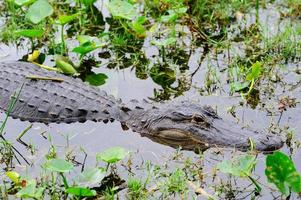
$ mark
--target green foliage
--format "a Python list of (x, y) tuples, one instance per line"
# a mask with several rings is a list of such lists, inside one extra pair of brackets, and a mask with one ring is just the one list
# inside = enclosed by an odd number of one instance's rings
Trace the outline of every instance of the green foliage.
[(87, 54), (101, 47), (101, 45), (97, 45), (93, 42), (87, 41), (89, 42), (86, 42), (77, 47), (75, 47), (72, 51), (76, 53), (79, 53), (81, 56), (82, 57)]
[(249, 81), (254, 81), (259, 79), (260, 75), (262, 72), (262, 63), (258, 61), (256, 61), (256, 62), (252, 64), (251, 69), (252, 70), (248, 72), (246, 76), (246, 80)]
[(64, 25), (78, 18), (80, 16), (78, 15), (80, 14), (76, 13), (72, 15), (60, 15), (58, 18), (58, 22), (59, 24)]
[[(246, 0), (242, 1), (238, 0), (221, 0), (217, 1), (207, 0), (197, 0), (193, 1), (189, 1), (190, 8), (189, 13), (190, 15), (195, 17), (194, 26), (198, 28), (202, 31), (206, 33), (209, 38), (213, 32), (221, 37), (226, 34), (225, 30), (231, 23), (236, 12), (240, 11), (238, 12), (244, 13), (249, 10), (255, 7), (257, 1), (252, 1)], [(216, 32), (211, 30), (216, 30)]]
[(80, 197), (92, 197), (97, 195), (95, 194), (97, 194), (95, 190), (91, 190), (87, 188), (77, 187), (70, 187), (65, 191), (69, 194), (70, 194)]
[(187, 187), (187, 182), (184, 171), (180, 169), (177, 168), (168, 178), (166, 182), (164, 183), (163, 188), (166, 188), (167, 191), (171, 193), (181, 193), (185, 192), (188, 188)]
[(218, 164), (218, 168), (221, 172), (233, 175), (239, 177), (246, 177), (251, 175), (252, 170), (254, 167), (256, 163), (256, 157), (252, 155), (244, 155), (246, 156), (236, 157), (232, 160), (226, 160)]
[(257, 192), (260, 192), (262, 189), (255, 179), (253, 179), (251, 175), (252, 171), (256, 164), (256, 157), (253, 155), (243, 155), (245, 156), (235, 157), (235, 158), (231, 160), (227, 160), (223, 161), (217, 165), (217, 167), (221, 172), (235, 176), (240, 177), (246, 177), (250, 179), (255, 186)]
[(146, 190), (144, 185), (141, 180), (133, 178), (134, 177), (129, 177), (128, 182), (127, 181), (129, 191), (128, 193), (130, 197), (130, 199), (147, 199), (147, 190)]
[(92, 4), (96, 2), (96, 0), (78, 0), (81, 2), (87, 7), (91, 6)]
[(62, 159), (52, 159), (48, 161), (44, 164), (44, 168), (51, 171), (57, 172), (64, 173), (72, 171), (74, 167), (73, 164)]
[(163, 40), (157, 41), (152, 41), (152, 45), (153, 44), (160, 47), (166, 47), (175, 43), (176, 43), (177, 39), (174, 37), (168, 37), (168, 38)]
[(18, 5), (19, 6), (29, 5), (30, 4), (36, 1), (37, 0), (14, 0), (14, 3)]
[(250, 69), (247, 73), (244, 82), (236, 82), (232, 83), (232, 87), (234, 91), (238, 92), (243, 90), (249, 88), (247, 95), (248, 94), (252, 91), (252, 90), (256, 81), (258, 81), (263, 70), (262, 67), (262, 63), (258, 61), (254, 62), (256, 63), (253, 63)]
[(61, 56), (59, 56), (55, 59), (55, 63), (58, 69), (60, 69), (62, 73), (70, 75), (73, 75), (77, 73), (76, 69), (73, 67), (72, 63), (68, 62), (68, 59), (65, 58)]
[(108, 79), (107, 75), (106, 75), (102, 73), (94, 74), (93, 73), (88, 75), (87, 75), (85, 79), (85, 81), (90, 83), (91, 85), (98, 86), (105, 84), (107, 77)]
[(37, 185), (36, 180), (29, 180), (26, 182), (26, 186), (19, 191), (16, 195), (19, 198), (29, 198), (38, 199), (42, 199), (43, 193), (45, 189), (44, 187), (37, 187)]
[(108, 149), (103, 152), (99, 153), (97, 153), (96, 157), (98, 162), (99, 161), (103, 161), (110, 164), (115, 163), (125, 158), (129, 153), (129, 152), (124, 149), (120, 147), (113, 147)]
[(53, 13), (53, 9), (51, 5), (49, 4), (47, 0), (38, 0), (30, 6), (26, 14), (26, 18), (28, 18), (32, 23), (37, 24), (43, 20), (47, 17), (52, 15)]
[(93, 186), (93, 185), (101, 182), (105, 176), (106, 175), (106, 171), (104, 169), (100, 168), (91, 168), (84, 171), (80, 174), (79, 175), (76, 179), (76, 183), (80, 185), (80, 186), (89, 187)]
[(174, 83), (176, 79), (176, 75), (175, 71), (169, 68), (160, 66), (155, 66), (149, 71), (151, 72), (150, 75), (154, 82), (164, 87), (170, 86), (170, 85)]
[(20, 30), (16, 30), (15, 33), (17, 35), (30, 38), (39, 38), (43, 36), (44, 34), (44, 30), (36, 29), (24, 29)]
[(20, 174), (14, 171), (7, 171), (5, 174), (13, 183), (18, 184), (20, 181)]
[(91, 52), (97, 49), (102, 47), (103, 45), (101, 41), (98, 38), (89, 36), (87, 35), (78, 35), (77, 38), (80, 44), (78, 47), (73, 48), (73, 52), (80, 54), (81, 59), (86, 55)]
[(139, 38), (143, 37), (142, 38), (146, 37), (146, 31), (147, 31), (145, 27), (142, 25), (146, 22), (147, 18), (145, 16), (141, 16), (139, 17), (130, 23), (129, 24), (129, 25), (131, 28)]
[(276, 185), (280, 192), (287, 196), (288, 194), (289, 196), (290, 191), (294, 192), (299, 193), (301, 192), (301, 178), (295, 167), (293, 162), (288, 156), (281, 152), (275, 152), (272, 154), (267, 156), (266, 159), (266, 166), (265, 173), (269, 182), (273, 183)]
[(298, 39), (301, 35), (301, 28), (300, 24), (294, 24), (290, 25), (287, 25), (281, 29), (281, 31), (273, 36), (274, 37), (269, 37), (265, 38), (264, 42), (266, 51), (270, 52), (270, 54), (282, 60), (292, 60), (296, 59), (301, 58), (301, 43), (299, 39)]
[(137, 15), (136, 9), (132, 4), (125, 0), (113, 0), (108, 2), (107, 6), (112, 16), (116, 18), (120, 18), (129, 20), (133, 20)]
[(179, 8), (167, 10), (168, 15), (165, 15), (161, 16), (161, 21), (164, 22), (169, 22), (167, 23), (175, 22), (183, 15), (188, 11), (187, 7), (181, 7)]

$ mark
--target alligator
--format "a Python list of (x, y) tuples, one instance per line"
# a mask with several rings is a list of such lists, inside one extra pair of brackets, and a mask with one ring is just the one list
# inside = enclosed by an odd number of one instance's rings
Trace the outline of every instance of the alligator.
[[(23, 121), (46, 123), (64, 123), (83, 122), (90, 120), (97, 122), (102, 121), (106, 123), (112, 121), (116, 120), (120, 122), (123, 129), (131, 129), (152, 140), (176, 148), (180, 146), (185, 150), (204, 150), (210, 147), (214, 147), (223, 148), (228, 147), (237, 149), (241, 151), (248, 151), (251, 147), (260, 152), (268, 152), (276, 150), (283, 146), (283, 141), (279, 136), (272, 134), (267, 134), (241, 126), (229, 120), (225, 120), (219, 117), (215, 111), (209, 106), (201, 106), (198, 102), (173, 100), (168, 102), (155, 103), (132, 101), (126, 104), (96, 87), (88, 84), (77, 78), (75, 78), (53, 71), (46, 70), (34, 64), (25, 62), (15, 61), (0, 63), (0, 108), (13, 118), (17, 118)], [(14, 105), (12, 109), (8, 109), (12, 101), (14, 96)], [(41, 78), (32, 78), (32, 76)]]

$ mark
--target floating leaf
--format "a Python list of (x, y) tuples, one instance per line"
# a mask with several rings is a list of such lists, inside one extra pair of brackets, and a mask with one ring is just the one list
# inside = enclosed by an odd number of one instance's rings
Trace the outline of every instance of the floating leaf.
[(28, 18), (32, 23), (36, 24), (40, 22), (47, 17), (53, 14), (53, 9), (51, 5), (49, 4), (47, 0), (38, 0), (30, 6), (26, 14), (26, 18)]
[(110, 12), (113, 17), (122, 18), (130, 20), (134, 19), (137, 15), (137, 13), (135, 7), (130, 3), (124, 0), (113, 0), (108, 2), (107, 6)]
[(150, 71), (150, 75), (154, 82), (164, 87), (167, 86), (169, 86), (174, 83), (176, 79), (176, 75), (175, 71), (167, 67), (157, 66), (152, 67)]
[(217, 165), (218, 168), (221, 172), (233, 175), (239, 177), (247, 177), (251, 175), (251, 172), (254, 167), (256, 163), (256, 157), (252, 155), (244, 155), (246, 156), (237, 157), (231, 160), (226, 160), (222, 162)]
[(76, 196), (83, 197), (89, 197), (96, 196), (96, 194), (97, 194), (95, 190), (91, 190), (87, 188), (77, 187), (70, 187), (65, 191), (68, 193)]
[(266, 166), (265, 173), (269, 182), (274, 183), (281, 192), (285, 195), (289, 195), (290, 190), (293, 192), (300, 193), (301, 191), (301, 178), (295, 167), (293, 162), (288, 156), (281, 152), (275, 152), (272, 154), (267, 156), (266, 159)]
[(44, 32), (44, 30), (38, 29), (23, 29), (15, 31), (15, 34), (21, 36), (29, 38), (39, 38), (43, 36)]
[(66, 172), (70, 172), (74, 168), (73, 164), (62, 159), (52, 159), (45, 163), (44, 167), (48, 170), (58, 172), (64, 173)]
[(93, 169), (88, 169), (84, 171), (77, 177), (76, 182), (81, 186), (85, 187), (89, 187), (93, 186), (93, 185), (101, 182), (105, 176), (106, 175), (106, 171), (104, 169), (100, 168), (91, 168)]
[(91, 85), (98, 86), (105, 84), (106, 79), (108, 78), (105, 74), (101, 73), (97, 73), (99, 74), (90, 74), (86, 76), (85, 81), (89, 82)]
[(99, 160), (103, 161), (107, 163), (115, 163), (123, 159), (127, 156), (129, 152), (124, 149), (120, 147), (113, 147), (108, 149), (103, 152), (99, 153), (97, 153), (96, 157), (98, 162)]

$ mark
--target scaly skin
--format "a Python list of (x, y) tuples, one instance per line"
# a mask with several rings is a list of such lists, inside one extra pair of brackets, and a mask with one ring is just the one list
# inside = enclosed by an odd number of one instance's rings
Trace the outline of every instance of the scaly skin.
[[(22, 120), (26, 120), (31, 122), (52, 123), (62, 123), (83, 122), (87, 120), (100, 121), (105, 121), (119, 117), (115, 115), (115, 109), (119, 105), (114, 97), (107, 95), (104, 91), (100, 91), (95, 87), (90, 86), (77, 79), (60, 74), (53, 71), (47, 71), (33, 64), (22, 62), (12, 62), (10, 63), (0, 63), (0, 98), (0, 108), (6, 110), (10, 101), (10, 98), (12, 94), (20, 89), (23, 83), (24, 84), (18, 100), (13, 110), (10, 114), (13, 118), (18, 118)], [(27, 76), (31, 76), (55, 78), (60, 78), (64, 80), (63, 82), (57, 82), (46, 80), (34, 80), (26, 79)]]
[[(148, 103), (139, 104), (134, 102), (133, 106), (125, 106), (125, 104), (95, 87), (88, 85), (80, 80), (52, 71), (45, 70), (33, 64), (22, 62), (7, 62), (5, 63), (0, 63), (0, 108), (6, 111), (11, 100), (11, 96), (23, 86), (19, 96), (13, 109), (9, 114), (13, 117), (32, 122), (51, 123), (61, 123), (84, 122), (87, 120), (108, 122), (109, 121), (117, 120), (121, 122), (123, 128), (130, 128), (134, 131), (157, 142), (165, 144), (174, 147), (182, 146), (183, 149), (192, 150), (203, 150), (209, 147), (232, 147), (244, 151), (250, 149), (250, 140), (255, 144), (255, 148), (259, 151), (272, 151), (283, 147), (283, 142), (277, 135), (270, 135), (244, 128), (230, 121), (223, 120), (215, 113), (211, 107), (201, 106), (196, 103), (185, 101), (180, 102), (176, 101), (165, 103), (161, 103), (154, 106)], [(47, 80), (35, 80), (27, 79), (28, 76), (46, 77), (63, 79), (63, 82), (58, 82)]]

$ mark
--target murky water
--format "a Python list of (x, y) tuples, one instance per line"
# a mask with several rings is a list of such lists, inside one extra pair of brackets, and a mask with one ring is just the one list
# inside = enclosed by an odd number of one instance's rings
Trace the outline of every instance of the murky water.
[[(289, 89), (300, 81), (300, 74), (295, 73), (296, 69), (300, 70), (301, 64), (297, 63), (286, 64), (284, 70), (278, 73), (286, 84), (276, 84), (274, 93), (270, 94), (261, 94), (261, 102), (254, 110), (247, 105), (241, 106), (240, 104), (243, 100), (240, 96), (232, 97), (228, 97), (229, 85), (222, 81), (221, 90), (217, 90), (209, 96), (202, 96), (199, 89), (204, 87), (206, 77), (209, 65), (217, 70), (220, 75), (221, 79), (225, 78), (225, 73), (220, 71), (227, 67), (227, 57), (223, 54), (219, 55), (217, 60), (212, 59), (216, 56), (208, 57), (201, 63), (198, 62), (202, 53), (202, 49), (197, 49), (189, 61), (190, 67), (189, 72), (193, 72), (199, 67), (192, 80), (192, 87), (180, 98), (200, 101), (204, 105), (210, 105), (215, 108), (220, 116), (234, 121), (239, 120), (241, 124), (250, 126), (256, 129), (268, 131), (271, 124), (277, 124), (278, 120), (280, 127), (288, 127), (294, 130), (296, 141), (301, 140), (301, 114), (300, 116), (301, 108), (300, 103), (297, 103), (296, 108), (290, 108), (281, 115), (278, 109), (279, 99), (285, 96), (294, 97), (299, 102), (301, 98), (301, 87), (297, 87), (293, 90)], [(44, 156), (48, 151), (51, 144), (57, 145), (58, 150), (62, 155), (67, 151), (76, 151), (77, 159), (81, 159), (85, 156), (79, 152), (82, 147), (88, 155), (88, 163), (94, 163), (96, 153), (111, 147), (120, 146), (137, 153), (135, 157), (137, 163), (143, 160), (151, 160), (152, 162), (160, 164), (163, 159), (174, 153), (174, 149), (154, 142), (131, 131), (123, 131), (119, 123), (117, 122), (105, 124), (101, 123), (88, 122), (83, 124), (79, 123), (69, 124), (51, 124), (48, 126), (36, 123), (22, 139), (23, 141), (36, 147), (37, 151), (32, 157), (25, 149), (25, 147), (15, 141), (16, 146), (30, 162), (39, 163), (43, 162)], [(141, 100), (145, 98), (152, 97), (154, 88), (161, 88), (150, 79), (144, 80), (136, 78), (135, 72), (130, 69), (118, 70), (111, 70), (102, 67), (100, 71), (109, 76), (107, 83), (100, 88), (108, 92), (108, 93), (121, 98), (125, 103), (133, 99)], [(210, 172), (217, 162), (216, 160), (228, 159), (231, 155), (231, 150), (216, 154), (217, 149), (212, 149), (205, 152), (204, 169), (205, 172)], [(13, 141), (30, 123), (17, 120), (9, 119), (6, 129), (6, 138)], [(1, 44), (0, 47), (0, 61), (11, 60), (16, 60), (28, 52), (21, 50)], [(258, 176), (260, 182), (267, 186), (267, 182), (264, 173), (264, 155), (259, 155), (257, 167), (254, 174)], [(267, 13), (263, 12), (260, 19), (263, 24), (270, 24), (278, 20), (279, 16), (275, 12)], [(221, 175), (212, 183), (210, 173), (206, 177), (208, 192), (212, 191), (211, 184), (226, 181), (225, 176)], [(301, 171), (301, 160), (297, 158), (301, 157), (301, 151), (297, 150), (293, 155), (293, 159), (299, 171)], [(30, 175), (34, 175), (37, 171), (39, 167), (35, 170), (35, 165), (28, 170), (25, 164), (18, 167)], [(236, 112), (237, 118), (235, 118), (226, 111), (232, 106), (237, 106)], [(261, 199), (270, 199), (274, 198), (270, 191), (265, 190)], [(248, 185), (249, 182), (240, 181), (239, 184), (241, 188)], [(194, 156), (193, 152), (185, 152), (184, 156)], [(289, 148), (285, 147), (282, 150), (290, 154)], [(266, 33), (274, 33), (273, 28), (270, 28)], [(150, 49), (150, 54), (155, 52)], [(279, 23), (274, 23), (276, 27)], [(241, 195), (242, 200), (245, 195)], [(4, 114), (0, 115), (3, 119)], [(171, 167), (177, 164), (173, 163)], [(237, 51), (240, 50), (238, 45)]]

